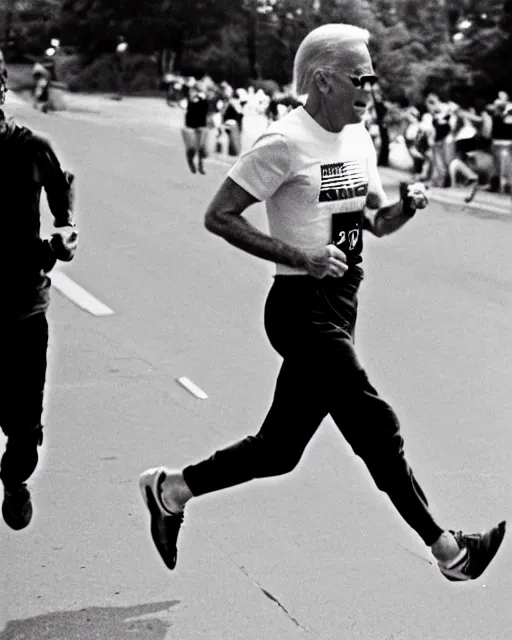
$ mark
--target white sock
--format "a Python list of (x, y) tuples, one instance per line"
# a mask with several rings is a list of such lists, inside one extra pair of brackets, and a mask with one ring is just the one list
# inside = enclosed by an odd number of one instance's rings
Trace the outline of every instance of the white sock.
[(183, 508), (181, 508), (173, 501), (172, 505), (169, 505), (169, 501), (165, 499), (163, 493), (161, 485), (159, 491), (159, 499), (161, 504), (165, 511), (171, 515), (178, 515), (183, 512)]

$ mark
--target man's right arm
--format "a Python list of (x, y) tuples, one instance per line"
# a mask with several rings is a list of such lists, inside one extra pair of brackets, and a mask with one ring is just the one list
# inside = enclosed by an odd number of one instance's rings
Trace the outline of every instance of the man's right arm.
[(78, 235), (74, 218), (74, 175), (61, 169), (60, 163), (49, 141), (42, 137), (34, 135), (34, 143), (36, 147), (36, 163), (42, 184), (47, 196), (48, 204), (54, 219), (54, 226), (57, 230), (49, 240), (43, 240), (43, 252), (46, 272), (53, 266), (52, 258), (68, 262), (72, 260), (76, 252), (78, 241)]
[(209, 206), (205, 215), (205, 226), (207, 230), (221, 237), (234, 246), (252, 255), (266, 260), (280, 263), (292, 267), (305, 267), (305, 256), (298, 250), (263, 233), (248, 221), (242, 214), (249, 206), (258, 202), (256, 198), (228, 177), (221, 186)]
[(228, 176), (221, 186), (208, 207), (205, 217), (205, 227), (211, 232), (221, 237), (234, 246), (250, 254), (263, 259), (295, 268), (304, 268), (312, 276), (321, 278), (327, 275), (342, 276), (347, 269), (344, 253), (334, 246), (326, 247), (314, 252), (305, 252), (262, 233), (242, 215), (246, 208), (259, 201)]

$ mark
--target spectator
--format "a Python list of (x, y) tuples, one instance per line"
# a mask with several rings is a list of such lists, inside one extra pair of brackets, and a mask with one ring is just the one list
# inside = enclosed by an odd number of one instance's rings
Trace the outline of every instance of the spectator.
[(451, 130), (450, 118), (453, 112), (453, 104), (443, 103), (436, 94), (432, 93), (427, 96), (426, 103), (427, 109), (432, 116), (432, 122), (434, 129), (434, 137), (432, 149), (432, 175), (431, 177), (433, 186), (444, 187), (449, 186), (449, 175), (448, 171), (449, 161), (449, 146)]
[(387, 118), (388, 112), (388, 108), (385, 103), (379, 85), (375, 85), (372, 89), (372, 93), (375, 116), (375, 121), (378, 128), (380, 143), (378, 154), (378, 166), (388, 167), (389, 163), (389, 142), (390, 144)]
[(34, 83), (33, 92), (33, 104), (34, 108), (45, 113), (50, 109), (50, 77), (49, 73), (45, 67), (39, 63), (36, 63), (33, 68), (32, 75)]
[(492, 139), (493, 137), (492, 149), (496, 165), (496, 169), (493, 183), (494, 187), (505, 193), (512, 192), (512, 104), (507, 93), (502, 91), (494, 102), (490, 108), (492, 115)]
[(429, 147), (425, 134), (420, 125), (420, 115), (419, 110), (415, 107), (410, 107), (406, 112), (406, 118), (407, 122), (404, 137), (405, 143), (413, 163), (413, 174), (418, 180), (422, 173), (423, 167), (426, 160), (426, 153)]
[(225, 87), (225, 92), (227, 103), (223, 115), (223, 123), (229, 138), (228, 153), (232, 156), (239, 156), (241, 148), (241, 136), (243, 125), (244, 112), (242, 104), (238, 95), (234, 93), (233, 89), (229, 85)]
[(451, 161), (449, 165), (450, 186), (456, 186), (458, 174), (462, 174), (468, 184), (474, 187), (478, 184), (478, 174), (468, 165), (468, 154), (476, 149), (478, 144), (477, 135), (478, 132), (473, 123), (478, 119), (468, 112), (459, 110), (454, 118), (453, 128), (454, 146), (455, 156)]
[[(207, 153), (206, 148), (208, 131), (207, 124), (207, 120), (209, 109), (209, 104), (205, 93), (199, 85), (189, 87), (185, 118), (185, 125), (182, 130), (182, 134), (185, 145), (187, 163), (192, 173), (196, 173), (197, 169), (201, 174), (205, 175), (204, 163)], [(195, 159), (196, 153), (198, 157), (198, 165), (196, 170)]]

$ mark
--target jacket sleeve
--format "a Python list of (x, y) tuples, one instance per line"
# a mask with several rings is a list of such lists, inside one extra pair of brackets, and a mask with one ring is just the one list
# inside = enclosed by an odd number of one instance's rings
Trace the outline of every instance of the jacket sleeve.
[(39, 135), (33, 134), (34, 140), (37, 166), (41, 179), (42, 185), (46, 193), (50, 210), (55, 220), (54, 227), (75, 226), (74, 213), (74, 175), (67, 171), (62, 170), (60, 163), (49, 140)]

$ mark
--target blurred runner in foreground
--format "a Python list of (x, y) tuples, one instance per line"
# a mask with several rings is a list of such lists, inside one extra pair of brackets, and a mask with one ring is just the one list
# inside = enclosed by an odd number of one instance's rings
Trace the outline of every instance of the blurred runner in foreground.
[[(51, 145), (47, 140), (10, 120), (0, 107), (0, 173), (2, 188), (2, 211), (3, 243), (0, 259), (0, 269), (3, 274), (0, 355), (0, 364), (3, 372), (0, 388), (0, 425), (8, 440), (0, 464), (0, 476), (4, 489), (2, 512), (6, 524), (17, 531), (29, 525), (32, 515), (32, 501), (26, 482), (38, 464), (38, 448), (43, 442), (42, 410), (47, 361), (48, 327), (46, 312), (49, 302), (50, 278), (46, 275), (58, 260), (69, 261), (74, 257), (77, 244), (77, 232), (73, 221), (72, 174), (63, 171)], [(50, 209), (55, 219), (56, 232), (47, 240), (40, 239), (40, 200), (42, 187), (46, 193)], [(0, 50), (0, 105), (4, 104), (7, 76), (3, 55)]]

